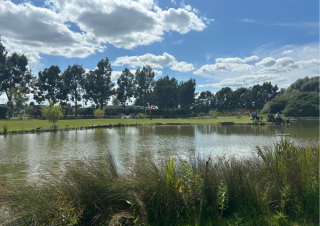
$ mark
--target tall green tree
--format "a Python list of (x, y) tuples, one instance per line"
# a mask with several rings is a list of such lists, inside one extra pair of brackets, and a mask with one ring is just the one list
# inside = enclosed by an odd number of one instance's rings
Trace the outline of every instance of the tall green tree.
[(241, 87), (236, 90), (232, 92), (231, 99), (231, 103), (230, 101), (231, 107), (231, 108), (235, 109), (240, 108), (246, 108), (245, 103), (245, 94), (247, 90), (247, 88)]
[(109, 63), (109, 59), (107, 57), (98, 62), (97, 67), (95, 70), (89, 72), (86, 77), (84, 84), (85, 89), (86, 91), (84, 97), (87, 103), (87, 101), (93, 101), (102, 111), (104, 104), (105, 106), (110, 98), (114, 93), (113, 89), (115, 84), (111, 81), (111, 74), (112, 72), (111, 63)]
[(81, 101), (84, 90), (84, 89), (85, 69), (81, 65), (76, 64), (71, 67), (69, 64), (68, 68), (64, 71), (63, 75), (63, 79), (64, 83), (63, 85), (66, 90), (65, 91), (65, 95), (69, 96), (68, 97), (67, 100), (71, 100), (75, 105), (75, 117), (77, 117), (78, 109), (78, 101)]
[(66, 100), (65, 85), (64, 87), (63, 79), (62, 75), (60, 73), (61, 71), (59, 67), (57, 66), (52, 65), (50, 68), (46, 68), (38, 73), (38, 79), (35, 85), (34, 96), (34, 100), (35, 100), (39, 103), (43, 103), (44, 101), (48, 101), (52, 100), (54, 104), (58, 102), (60, 100)]
[(134, 82), (134, 76), (130, 71), (129, 69), (125, 68), (125, 69), (117, 80), (118, 87), (117, 92), (117, 98), (122, 105), (123, 105), (125, 111), (125, 106), (127, 101), (132, 102), (131, 99), (133, 96), (135, 91)]
[(319, 92), (319, 76), (311, 77), (310, 79), (307, 75), (305, 78), (301, 79), (299, 79), (295, 82), (290, 85), (287, 89), (285, 93), (286, 94), (297, 92)]
[(9, 102), (11, 102), (13, 97), (13, 92), (9, 91), (17, 87), (21, 87), (24, 88), (26, 93), (29, 93), (31, 85), (30, 84), (32, 81), (33, 77), (30, 69), (28, 69), (28, 61), (26, 56), (22, 55), (21, 56), (14, 52), (11, 56), (7, 56), (6, 51), (2, 45), (0, 48), (0, 75), (0, 93), (5, 92)]
[(214, 107), (214, 101), (213, 103), (214, 98), (214, 94), (209, 91), (205, 91), (201, 92), (198, 98), (197, 103), (198, 101), (198, 106), (201, 110), (199, 111), (204, 112), (209, 112), (210, 108), (210, 107)]
[(150, 102), (151, 100), (152, 94), (152, 90), (155, 84), (155, 74), (151, 67), (149, 65), (145, 65), (142, 70), (139, 67), (136, 71), (135, 76), (135, 97), (141, 99), (144, 107), (144, 113), (145, 111), (146, 102)]
[(154, 91), (155, 103), (158, 107), (160, 109), (164, 109), (166, 110), (176, 108), (178, 107), (178, 103), (179, 86), (178, 82), (174, 77), (170, 79), (169, 80), (169, 76), (165, 76), (165, 77), (158, 79), (155, 84)]
[(191, 108), (195, 102), (195, 100), (196, 92), (195, 94), (196, 83), (195, 79), (190, 78), (187, 82), (185, 82), (181, 81), (179, 84), (179, 102), (181, 109), (182, 109), (188, 112)]
[(229, 87), (225, 87), (223, 88), (215, 94), (215, 102), (216, 108), (220, 111), (226, 110), (230, 110), (231, 107), (232, 93), (233, 92), (231, 88)]

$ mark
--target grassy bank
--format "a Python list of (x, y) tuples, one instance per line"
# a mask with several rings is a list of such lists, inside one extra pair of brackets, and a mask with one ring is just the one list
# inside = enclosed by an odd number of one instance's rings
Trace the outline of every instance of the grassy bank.
[[(122, 122), (124, 125), (128, 124), (132, 124), (147, 125), (159, 123), (176, 123), (185, 124), (200, 125), (219, 124), (225, 121), (229, 122), (233, 122), (236, 124), (252, 124), (253, 122), (249, 117), (245, 117), (238, 119), (234, 116), (226, 116), (224, 117), (219, 117), (216, 119), (151, 119), (122, 119), (83, 119), (63, 120), (59, 120), (57, 124), (60, 129), (70, 128), (74, 128), (87, 127), (94, 125), (117, 125)], [(41, 130), (52, 129), (52, 124), (46, 120), (42, 120), (30, 119), (32, 120), (18, 121), (0, 121), (0, 133), (3, 133), (6, 126), (8, 132), (17, 131), (31, 131), (37, 128), (41, 127), (40, 131)], [(263, 121), (265, 122), (265, 118)]]
[(319, 225), (319, 147), (296, 147), (285, 140), (276, 145), (274, 149), (258, 148), (250, 158), (242, 159), (220, 157), (213, 160), (199, 158), (192, 156), (187, 160), (176, 157), (158, 162), (150, 160), (137, 160), (126, 166), (127, 170), (119, 170), (118, 164), (111, 155), (106, 156), (105, 161), (79, 161), (66, 165), (64, 174), (45, 178), (37, 184), (5, 184), (0, 187), (0, 203), (10, 209), (10, 221), (6, 225), (109, 225), (110, 221), (121, 222), (132, 222), (136, 225), (264, 225), (276, 226), (289, 225)]

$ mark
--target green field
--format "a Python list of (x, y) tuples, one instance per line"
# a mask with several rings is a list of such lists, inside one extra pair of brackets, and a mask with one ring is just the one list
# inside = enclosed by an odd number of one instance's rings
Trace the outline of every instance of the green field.
[[(219, 117), (216, 119), (151, 119), (122, 119), (81, 119), (63, 120), (59, 120), (57, 124), (58, 125), (58, 129), (86, 127), (94, 125), (96, 126), (111, 125), (117, 125), (122, 122), (123, 125), (129, 124), (148, 125), (158, 123), (178, 123), (183, 124), (202, 125), (206, 125), (219, 124), (222, 122), (232, 122), (242, 124), (252, 124), (253, 122), (250, 117), (242, 117), (241, 119), (237, 119), (236, 116), (227, 116), (223, 117)], [(29, 119), (31, 120), (18, 121), (14, 120), (10, 121), (6, 121), (4, 120), (0, 121), (0, 133), (3, 133), (5, 124), (8, 132), (17, 131), (30, 131), (35, 129), (39, 127), (43, 130), (52, 129), (52, 124), (45, 120)], [(262, 120), (265, 122), (265, 119)]]

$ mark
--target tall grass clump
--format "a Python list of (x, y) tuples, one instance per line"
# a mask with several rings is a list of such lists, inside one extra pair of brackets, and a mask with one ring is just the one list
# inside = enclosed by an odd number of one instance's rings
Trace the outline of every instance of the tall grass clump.
[(7, 189), (0, 189), (0, 203), (10, 208), (13, 215), (11, 225), (108, 225), (111, 220), (120, 215), (131, 219), (135, 224), (154, 225), (266, 225), (274, 226), (291, 225), (319, 225), (319, 148), (311, 145), (307, 147), (298, 147), (286, 140), (281, 140), (273, 149), (258, 147), (252, 156), (246, 158), (226, 157), (219, 157), (210, 162), (206, 168), (206, 160), (199, 157), (191, 156), (187, 159), (176, 157), (170, 157), (156, 162), (151, 159), (137, 160), (131, 163), (127, 170), (119, 170), (116, 163), (111, 155), (106, 156), (105, 161), (78, 161), (65, 166), (66, 171), (63, 175), (53, 176), (36, 185), (7, 185)]

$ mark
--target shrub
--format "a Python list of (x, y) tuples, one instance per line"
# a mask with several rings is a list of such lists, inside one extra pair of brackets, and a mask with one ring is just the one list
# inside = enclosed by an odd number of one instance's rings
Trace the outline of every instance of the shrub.
[(54, 106), (53, 102), (51, 99), (49, 106), (41, 106), (41, 111), (42, 113), (46, 118), (49, 122), (53, 123), (54, 129), (56, 128), (55, 124), (61, 116), (62, 118), (63, 116), (63, 111), (61, 105), (57, 106)]
[(210, 110), (209, 114), (210, 116), (210, 118), (215, 119), (217, 119), (218, 114), (216, 110)]
[(145, 118), (144, 114), (140, 113), (136, 115), (135, 118), (138, 119), (144, 119)]
[(93, 113), (95, 118), (99, 119), (103, 118), (104, 114), (103, 115), (103, 110), (97, 109), (93, 111), (95, 112)]

